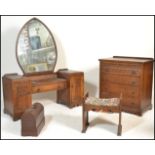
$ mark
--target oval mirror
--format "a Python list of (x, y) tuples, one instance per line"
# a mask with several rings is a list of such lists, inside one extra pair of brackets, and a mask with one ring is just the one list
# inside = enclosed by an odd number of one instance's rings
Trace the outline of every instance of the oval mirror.
[(22, 28), (19, 33), (17, 40), (16, 47), (16, 52), (17, 60), (24, 74), (29, 74), (43, 73), (51, 71), (54, 71), (55, 66), (57, 59), (57, 55), (56, 44), (54, 40), (54, 38), (52, 34), (49, 30), (46, 25), (36, 18), (32, 18), (34, 19), (29, 20)]

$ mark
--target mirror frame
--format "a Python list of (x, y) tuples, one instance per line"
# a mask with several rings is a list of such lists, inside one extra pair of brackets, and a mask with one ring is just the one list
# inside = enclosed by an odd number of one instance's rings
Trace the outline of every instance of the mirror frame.
[[(35, 17), (32, 18), (25, 23), (21, 28), (17, 36), (16, 43), (16, 59), (18, 63), (18, 64), (22, 71), (25, 76), (36, 75), (40, 75), (45, 74), (54, 73), (54, 70), (57, 62), (58, 56), (56, 42), (52, 33), (49, 29), (42, 21)], [(31, 21), (33, 20), (36, 20), (40, 22), (47, 30), (51, 36), (53, 40), (55, 47), (56, 58), (55, 63), (53, 69), (54, 67), (54, 69), (50, 71), (51, 70), (45, 71), (35, 72), (27, 73), (25, 72), (22, 66), (19, 61), (18, 56), (18, 48), (19, 38), (22, 31), (25, 26)]]

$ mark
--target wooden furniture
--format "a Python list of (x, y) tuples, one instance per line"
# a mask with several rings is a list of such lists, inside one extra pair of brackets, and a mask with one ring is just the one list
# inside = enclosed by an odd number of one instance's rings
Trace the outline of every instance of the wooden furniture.
[(25, 111), (21, 118), (21, 132), (22, 136), (38, 136), (42, 129), (45, 124), (44, 108), (42, 104), (38, 103), (34, 103), (33, 106)]
[(122, 96), (121, 94), (120, 98), (110, 98), (102, 99), (94, 97), (88, 97), (88, 93), (87, 93), (84, 98), (84, 101), (82, 105), (82, 117), (83, 127), (82, 131), (83, 133), (86, 132), (87, 128), (89, 125), (88, 118), (89, 120), (88, 116), (89, 117), (88, 113), (89, 111), (102, 112), (108, 112), (112, 113), (114, 112), (119, 113), (119, 119), (117, 135), (120, 136), (122, 132), (121, 117), (121, 102)]
[(26, 109), (31, 107), (31, 102), (32, 98), (31, 95), (31, 88), (32, 84), (31, 83), (26, 77), (20, 76), (15, 73), (13, 74), (5, 74), (2, 79), (3, 83), (3, 87), (4, 105), (4, 113), (10, 114), (13, 118), (15, 120), (17, 120), (23, 113)]
[(121, 92), (123, 93), (122, 108), (123, 111), (128, 112), (133, 114), (142, 115), (144, 111), (148, 110), (152, 108), (151, 99), (152, 91), (152, 87), (153, 65), (153, 59), (151, 58), (147, 58), (127, 57), (115, 56), (112, 58), (100, 59), (100, 98), (109, 97), (111, 96), (107, 96), (107, 93), (113, 96), (117, 95)]
[(57, 52), (56, 43), (52, 34), (45, 24), (36, 18), (33, 18), (27, 22), (26, 22), (19, 32), (17, 39), (16, 48), (16, 56), (18, 63), (20, 67), (23, 72), (23, 75), (13, 74), (5, 74), (2, 79), (3, 81), (4, 108), (4, 112), (12, 116), (14, 120), (20, 119), (25, 110), (32, 106), (32, 94), (34, 93), (47, 92), (45, 91), (57, 90), (57, 101), (66, 105), (69, 107), (73, 107), (81, 104), (84, 90), (84, 72), (79, 72), (67, 70), (60, 70), (54, 74), (54, 69), (56, 64), (57, 58)]
[[(23, 76), (16, 74), (8, 74), (4, 75), (2, 79), (3, 81), (3, 85), (4, 105), (4, 112), (12, 116), (13, 120), (17, 120), (21, 118), (21, 116), (28, 107), (29, 109), (32, 105), (32, 94), (54, 90), (58, 90), (57, 94), (57, 101), (65, 104), (69, 107), (73, 107), (81, 104), (82, 102), (83, 93), (84, 83), (84, 74), (83, 72), (79, 72), (66, 70), (64, 71), (62, 70), (57, 73), (46, 74), (42, 75)], [(62, 76), (65, 75), (67, 76)]]
[(65, 78), (67, 82), (67, 88), (65, 89), (58, 90), (57, 101), (59, 103), (65, 104), (66, 105), (71, 108), (72, 107), (74, 107), (82, 104), (84, 93), (84, 73), (82, 72), (78, 72), (66, 70), (62, 70), (64, 71), (59, 71), (58, 73), (58, 77), (61, 78)]

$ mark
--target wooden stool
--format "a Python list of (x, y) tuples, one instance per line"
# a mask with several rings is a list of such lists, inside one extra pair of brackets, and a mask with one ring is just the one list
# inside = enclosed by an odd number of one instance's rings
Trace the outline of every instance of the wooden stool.
[(117, 135), (120, 136), (122, 132), (121, 117), (121, 106), (120, 102), (121, 104), (122, 95), (120, 95), (120, 98), (110, 98), (102, 99), (94, 97), (88, 97), (88, 93), (87, 93), (84, 98), (84, 101), (82, 105), (83, 113), (82, 111), (83, 123), (83, 127), (82, 131), (83, 133), (86, 132), (88, 125), (89, 127), (88, 117), (88, 113), (89, 111), (93, 111), (100, 112), (98, 111), (107, 112), (115, 112), (119, 113), (119, 119), (118, 130)]
[(33, 104), (31, 108), (27, 109), (24, 113), (21, 118), (21, 124), (22, 128), (21, 133), (22, 131), (22, 136), (38, 136), (41, 130), (45, 124), (44, 109), (44, 108), (40, 103), (36, 103), (34, 104)]

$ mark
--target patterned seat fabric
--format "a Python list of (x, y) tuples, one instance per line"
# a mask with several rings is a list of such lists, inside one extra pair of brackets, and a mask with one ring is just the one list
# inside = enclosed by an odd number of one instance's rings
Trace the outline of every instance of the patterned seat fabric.
[(118, 106), (120, 103), (120, 99), (118, 98), (106, 98), (102, 99), (94, 97), (88, 97), (85, 102), (85, 104), (97, 105), (104, 106)]

